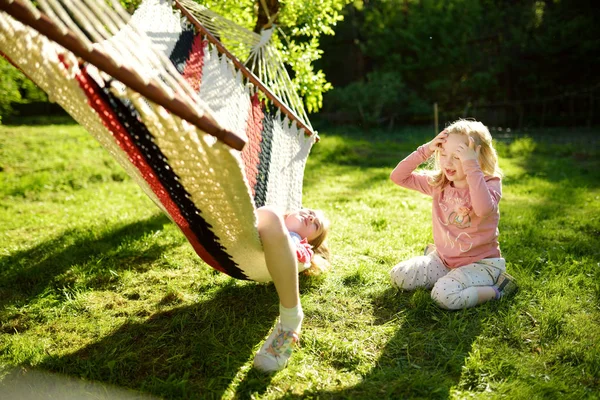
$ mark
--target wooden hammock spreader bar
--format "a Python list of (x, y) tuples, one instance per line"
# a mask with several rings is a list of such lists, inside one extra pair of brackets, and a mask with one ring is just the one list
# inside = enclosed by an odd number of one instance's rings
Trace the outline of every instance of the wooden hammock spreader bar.
[(89, 49), (77, 38), (73, 32), (67, 29), (63, 31), (47, 16), (40, 12), (39, 18), (20, 0), (0, 0), (0, 9), (6, 12), (19, 21), (33, 28), (53, 41), (59, 44), (73, 53), (78, 57), (100, 69), (155, 103), (162, 106), (173, 114), (191, 123), (203, 131), (214, 136), (220, 141), (237, 150), (242, 150), (246, 143), (244, 139), (232, 132), (221, 128), (211, 117), (199, 115), (197, 111), (187, 104), (176, 92), (172, 99), (157, 85), (153, 83), (146, 83), (127, 67), (120, 66), (110, 57), (100, 50), (95, 48)]
[[(216, 46), (219, 52), (223, 54), (233, 62), (235, 66), (239, 69), (246, 79), (247, 79), (253, 84), (271, 101), (280, 109), (284, 112), (287, 117), (295, 122), (300, 128), (304, 130), (307, 136), (311, 136), (315, 135), (314, 131), (301, 121), (301, 119), (269, 89), (242, 63), (217, 40), (184, 6), (182, 6), (178, 0), (173, 0), (176, 6), (188, 19), (207, 39), (211, 43)], [(315, 139), (319, 139), (317, 135)]]

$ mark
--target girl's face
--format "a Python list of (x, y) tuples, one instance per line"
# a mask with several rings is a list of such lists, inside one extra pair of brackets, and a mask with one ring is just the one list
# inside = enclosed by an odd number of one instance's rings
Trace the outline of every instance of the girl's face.
[(460, 134), (449, 134), (447, 137), (446, 142), (442, 144), (439, 155), (439, 162), (443, 172), (447, 179), (457, 188), (463, 188), (468, 186), (466, 179), (466, 175), (464, 172), (461, 161), (456, 154), (456, 150), (460, 144), (464, 144), (468, 146), (468, 137)]
[(323, 225), (323, 219), (314, 210), (308, 209), (300, 209), (299, 211), (291, 213), (285, 218), (285, 224), (288, 230), (296, 233), (310, 242), (322, 234), (324, 228)]

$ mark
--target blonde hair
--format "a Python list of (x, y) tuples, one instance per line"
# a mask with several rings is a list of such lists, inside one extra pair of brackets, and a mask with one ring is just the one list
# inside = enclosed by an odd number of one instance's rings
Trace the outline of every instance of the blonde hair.
[[(331, 267), (330, 260), (330, 251), (328, 243), (326, 239), (330, 228), (330, 221), (325, 216), (322, 210), (311, 209), (320, 220), (322, 229), (320, 235), (308, 242), (312, 247), (314, 254), (311, 260), (311, 267), (302, 272), (308, 275), (318, 275), (326, 271)], [(287, 217), (287, 213), (284, 218)]]
[[(483, 123), (473, 120), (459, 119), (448, 126), (445, 130), (448, 134), (457, 134), (473, 138), (475, 147), (481, 146), (478, 161), (484, 176), (495, 177), (502, 177), (502, 172), (498, 164), (498, 157), (492, 142), (492, 137), (488, 129)], [(444, 174), (440, 165), (440, 150), (436, 150), (434, 154), (433, 163), (433, 170), (430, 175), (429, 184), (435, 187), (443, 187), (449, 183), (449, 181)]]

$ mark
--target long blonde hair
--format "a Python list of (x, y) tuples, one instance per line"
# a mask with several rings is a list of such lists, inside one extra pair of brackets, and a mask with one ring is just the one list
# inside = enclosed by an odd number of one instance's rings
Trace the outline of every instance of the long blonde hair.
[[(492, 137), (488, 129), (483, 123), (473, 120), (459, 119), (451, 124), (445, 129), (448, 134), (458, 134), (473, 138), (475, 147), (481, 146), (478, 161), (484, 176), (495, 177), (501, 178), (503, 174), (498, 164), (498, 157), (492, 142)], [(429, 184), (435, 187), (445, 187), (449, 182), (442, 170), (440, 163), (440, 150), (436, 150), (434, 154), (433, 163), (433, 169), (430, 175)]]

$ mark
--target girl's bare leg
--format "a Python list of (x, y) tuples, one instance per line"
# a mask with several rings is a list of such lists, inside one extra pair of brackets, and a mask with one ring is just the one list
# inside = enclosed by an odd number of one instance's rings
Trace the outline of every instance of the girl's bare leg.
[(477, 304), (481, 304), (493, 299), (495, 299), (496, 295), (496, 293), (492, 287), (490, 286), (480, 286), (482, 287), (477, 287), (477, 291), (478, 299)]
[(254, 366), (261, 371), (270, 373), (280, 370), (286, 366), (291, 355), (294, 347), (297, 342), (303, 317), (303, 313), (299, 297), (298, 274), (297, 270), (295, 249), (283, 219), (275, 210), (268, 208), (262, 208), (257, 210), (259, 234), (261, 238), (267, 267), (272, 278), (280, 301), (279, 307), (280, 313), (279, 322), (255, 356), (254, 361)]
[(298, 276), (294, 246), (291, 238), (290, 238), (282, 216), (272, 209), (268, 208), (261, 208), (257, 210), (258, 222), (258, 230), (263, 246), (267, 267), (272, 278), (282, 306), (288, 308), (296, 307), (300, 303), (299, 295)]

